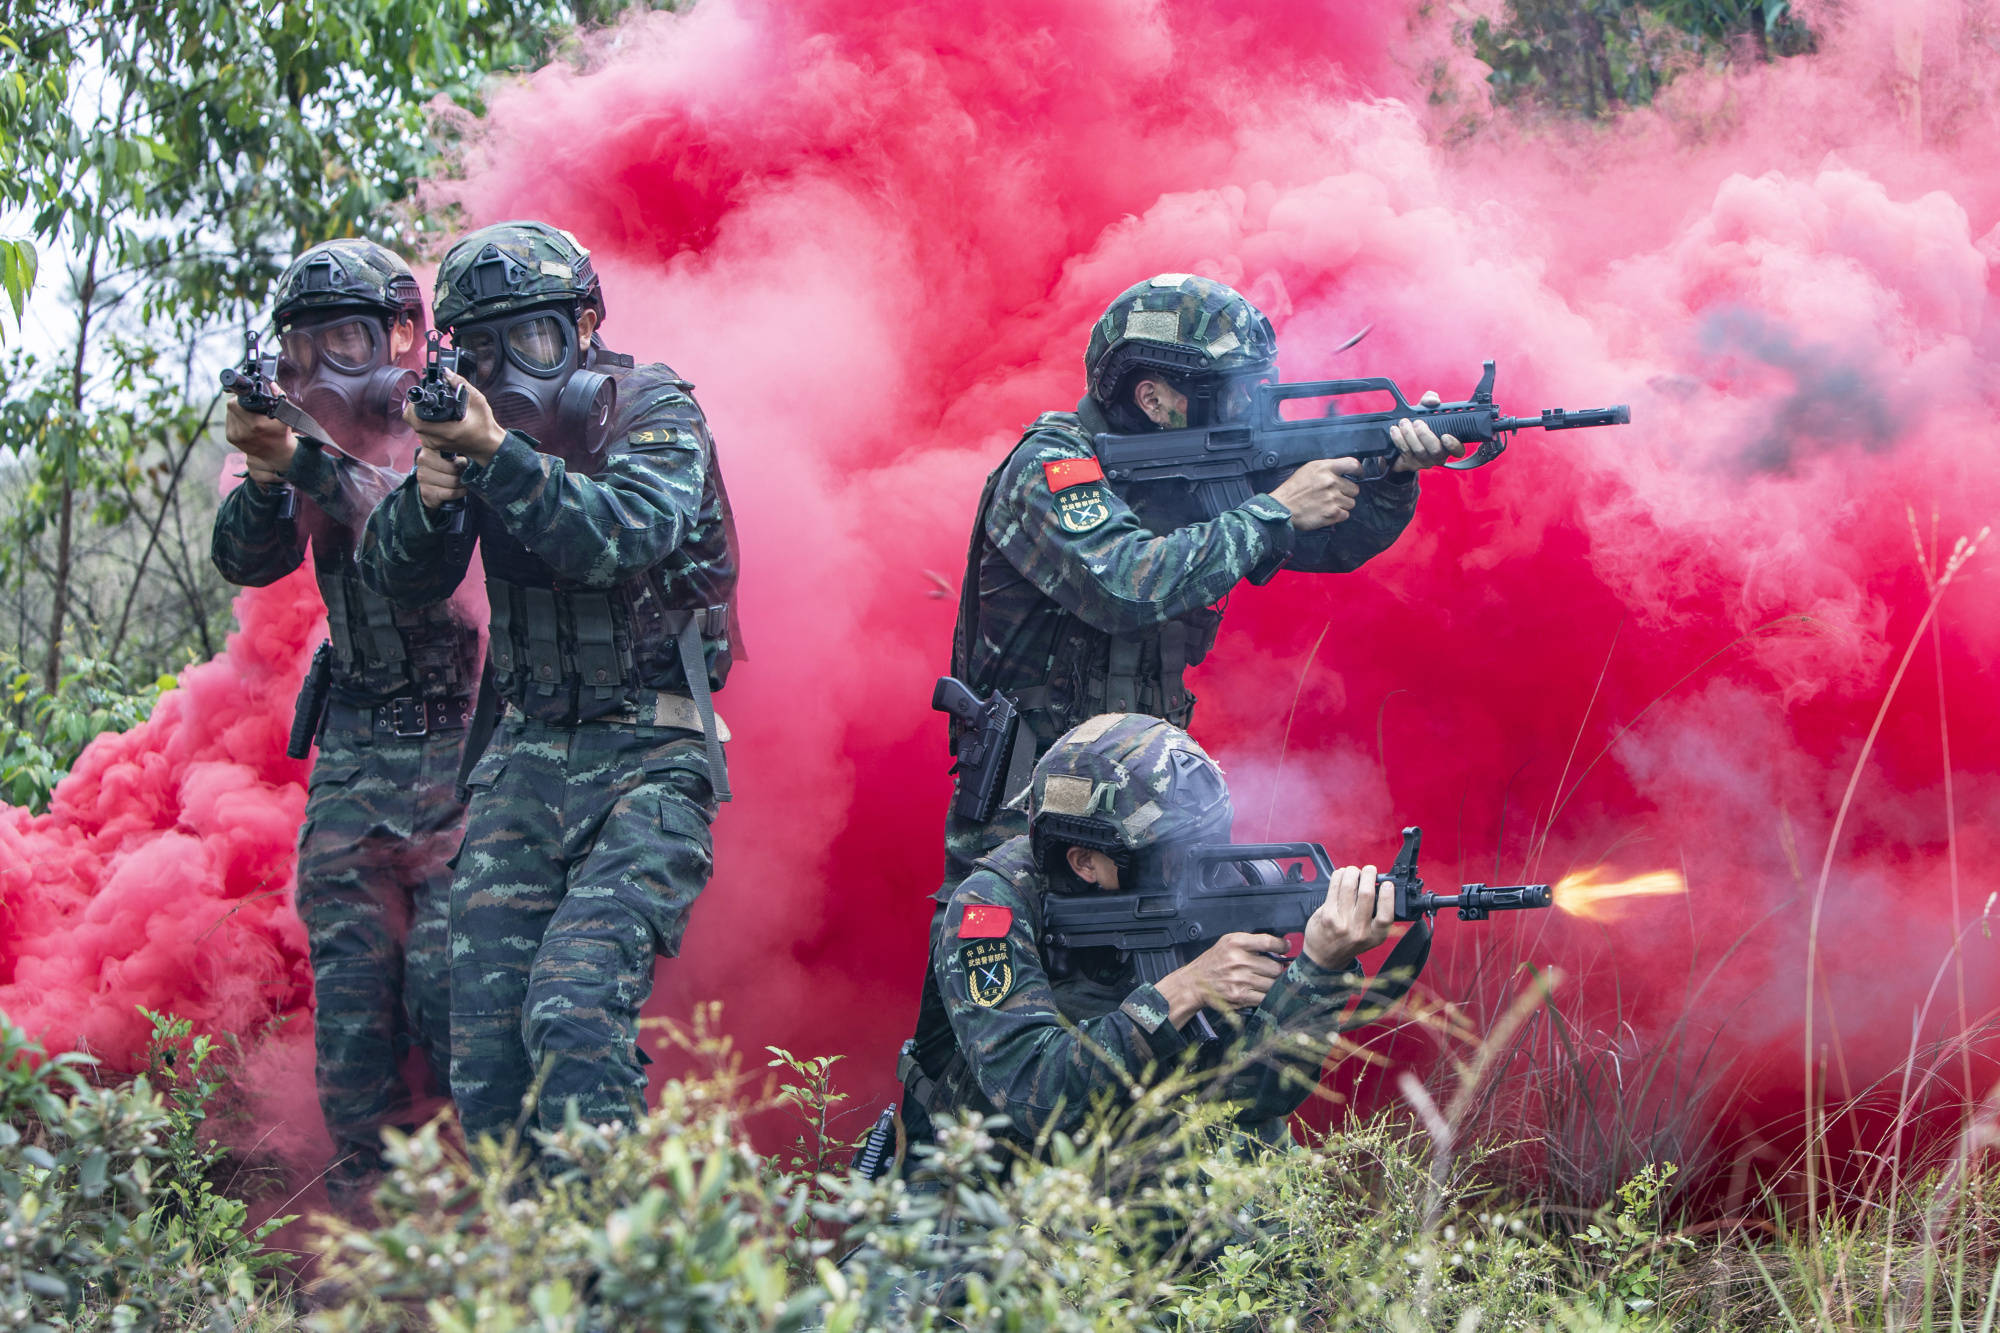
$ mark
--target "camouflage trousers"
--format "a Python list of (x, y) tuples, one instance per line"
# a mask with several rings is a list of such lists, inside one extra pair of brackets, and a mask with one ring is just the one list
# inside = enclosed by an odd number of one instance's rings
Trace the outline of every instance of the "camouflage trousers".
[(434, 1091), (446, 1092), (449, 1005), (446, 914), (451, 873), (448, 864), (459, 842), (463, 808), (453, 794), (462, 732), (407, 739), (327, 732), (311, 775), (300, 843), (296, 908), (306, 927), (315, 985), (314, 1023), (319, 1101), (337, 1154), (327, 1182), (336, 1193), (358, 1187), (381, 1168), (380, 1129), (407, 1122), (412, 1099), (400, 1066), (412, 1043), (424, 1050)]
[(590, 1121), (630, 1120), (643, 1104), (646, 1082), (637, 1041), (639, 1012), (652, 991), (655, 955), (677, 955), (690, 909), (712, 874), (711, 824), (716, 812), (702, 737), (686, 730), (598, 721), (563, 727), (508, 713), (471, 775), (472, 797), (466, 835), (451, 893), (452, 1089), (465, 1132), (498, 1134), (532, 1119), (544, 1129), (559, 1129), (570, 1101)]

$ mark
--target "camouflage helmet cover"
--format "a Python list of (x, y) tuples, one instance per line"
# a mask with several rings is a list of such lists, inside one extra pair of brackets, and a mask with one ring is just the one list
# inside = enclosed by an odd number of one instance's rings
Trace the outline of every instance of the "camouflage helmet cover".
[(601, 320), (604, 311), (600, 285), (586, 249), (568, 232), (539, 221), (523, 220), (495, 224), (472, 232), (450, 248), (440, 267), (433, 299), (437, 325), (448, 328), (468, 319), (481, 319), (536, 305), (562, 302), (596, 310)]
[(1214, 280), (1186, 274), (1162, 274), (1127, 289), (1113, 300), (1093, 327), (1085, 358), (1090, 393), (1100, 405), (1110, 406), (1121, 382), (1135, 369), (1152, 369), (1177, 379), (1268, 371), (1276, 363), (1276, 336), (1268, 318), (1233, 288)]
[(409, 267), (400, 257), (380, 245), (362, 238), (342, 238), (315, 245), (302, 254), (280, 275), (275, 291), (274, 312), (280, 322), (309, 310), (361, 306), (378, 309), (393, 317), (404, 315), (420, 320), (422, 312), (420, 288)]
[(1061, 737), (1036, 765), (1026, 796), (1031, 846), (1037, 866), (1047, 872), (1060, 849), (1074, 844), (1129, 858), (1154, 847), (1227, 836), (1233, 818), (1230, 798), (1220, 766), (1186, 732), (1160, 719), (1139, 714), (1113, 713), (1090, 718)]

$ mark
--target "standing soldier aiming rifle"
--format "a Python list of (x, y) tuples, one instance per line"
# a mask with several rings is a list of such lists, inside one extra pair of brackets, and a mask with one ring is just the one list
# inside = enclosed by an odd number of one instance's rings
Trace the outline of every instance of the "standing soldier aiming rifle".
[(349, 239), (315, 246), (284, 271), (276, 288), (275, 321), (280, 345), (274, 387), (256, 361), (224, 379), (240, 395), (226, 407), (226, 438), (246, 456), (247, 480), (224, 499), (214, 527), (211, 555), (224, 576), (237, 585), (266, 586), (297, 569), (309, 549), (328, 616), (328, 640), (315, 655), (294, 725), (292, 754), (303, 759), (318, 739), (300, 842), (297, 908), (307, 930), (315, 984), (314, 1025), (320, 1102), (338, 1154), (326, 1177), (336, 1204), (355, 1198), (382, 1169), (380, 1128), (407, 1120), (413, 1102), (399, 1067), (412, 1042), (424, 1050), (437, 1094), (445, 1093), (449, 1046), (445, 916), (450, 872), (464, 813), (453, 789), (476, 673), (477, 629), (451, 602), (401, 611), (362, 584), (355, 561), (361, 530), (373, 506), (397, 484), (414, 451), (414, 436), (400, 418), (404, 390), (413, 381), (424, 321), (418, 284), (402, 260), (371, 242)]
[(444, 385), (421, 385), (409, 415), (423, 442), (413, 477), (370, 517), (363, 576), (401, 606), (433, 605), (458, 587), (479, 544), (490, 610), (488, 671), (467, 753), (471, 811), (451, 897), (453, 1095), (467, 1134), (501, 1133), (530, 1113), (543, 1129), (559, 1129), (570, 1104), (588, 1121), (629, 1120), (644, 1101), (645, 1077), (636, 1038), (639, 1011), (652, 990), (654, 956), (677, 954), (690, 910), (712, 872), (711, 822), (728, 792), (721, 742), (728, 736), (710, 701), (730, 672), (737, 561), (728, 506), (707, 425), (685, 382), (663, 364), (638, 365), (598, 341), (605, 301), (588, 253), (566, 232), (531, 220), (485, 227), (454, 244), (440, 267), (434, 300), (437, 325), (451, 332), (461, 372), (439, 370)]
[[(1302, 465), (1267, 490), (1211, 517), (1190, 487), (1176, 483), (1111, 488), (1094, 452), (1095, 434), (1136, 434), (1229, 422), (1243, 415), (1275, 371), (1276, 337), (1266, 316), (1229, 286), (1202, 277), (1167, 273), (1119, 294), (1093, 326), (1085, 358), (1088, 392), (1074, 412), (1040, 416), (985, 484), (972, 532), (950, 662), (962, 690), (941, 682), (936, 704), (953, 712), (952, 745), (960, 760), (959, 790), (946, 822), (944, 882), (935, 896), (931, 944), (940, 948), (943, 908), (976, 859), (1025, 831), (1024, 816), (997, 803), (1021, 790), (1034, 763), (1064, 731), (1099, 713), (1138, 711), (1185, 727), (1195, 702), (1182, 673), (1205, 658), (1221, 621), (1220, 603), (1240, 582), (1266, 583), (1280, 571), (1349, 572), (1388, 547), (1411, 520), (1418, 493), (1415, 472), (1443, 463), (1458, 451), (1457, 441), (1411, 419), (1390, 428), (1398, 458), (1379, 481), (1362, 482), (1354, 459), (1320, 459)], [(905, 1045), (900, 1071), (906, 1087), (937, 1084), (951, 1039), (935, 973), (927, 975), (915, 1036)], [(976, 755), (991, 780), (996, 761), (1007, 761), (1005, 779), (976, 783)], [(992, 734), (999, 718), (1014, 728), (1005, 738)], [(983, 710), (968, 701), (979, 695), (993, 702)], [(922, 1111), (906, 1097), (906, 1119)]]

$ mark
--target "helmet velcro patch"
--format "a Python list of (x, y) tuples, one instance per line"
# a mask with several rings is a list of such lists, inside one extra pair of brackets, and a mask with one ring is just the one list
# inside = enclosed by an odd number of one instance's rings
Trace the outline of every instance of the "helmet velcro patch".
[(1095, 715), (1071, 730), (1065, 738), (1073, 745), (1088, 745), (1098, 740), (1120, 722), (1134, 715), (1120, 712), (1107, 712)]
[(1044, 813), (1081, 816), (1091, 814), (1098, 810), (1108, 784), (1069, 774), (1053, 774), (1046, 779), (1040, 808)]
[(1134, 310), (1128, 314), (1124, 333), (1125, 338), (1170, 343), (1178, 343), (1180, 339), (1180, 315), (1174, 311)]

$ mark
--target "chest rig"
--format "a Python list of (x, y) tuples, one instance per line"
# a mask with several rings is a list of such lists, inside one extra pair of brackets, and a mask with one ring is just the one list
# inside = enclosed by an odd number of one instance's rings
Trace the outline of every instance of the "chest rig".
[[(525, 584), (489, 575), (487, 585), (490, 608), (489, 651), (497, 693), (529, 718), (565, 725), (631, 711), (644, 691), (683, 688), (706, 695), (715, 676), (727, 676), (729, 607), (725, 604), (690, 609), (670, 607), (659, 570), (650, 570), (610, 590), (581, 590)], [(705, 649), (710, 642), (723, 645), (716, 667), (711, 669)]]
[[(1096, 629), (1049, 601), (1035, 613), (1054, 622), (1044, 679), (1007, 690), (1042, 747), (1082, 721), (1103, 712), (1139, 712), (1186, 727), (1196, 700), (1184, 683), (1185, 669), (1202, 661), (1214, 643), (1223, 613), (1209, 606), (1153, 629), (1120, 636)], [(1013, 456), (990, 473), (981, 497), (972, 533), (953, 647), (953, 674), (984, 692), (997, 682), (974, 676), (971, 648), (978, 630), (980, 566), (990, 547), (985, 524), (1001, 478)], [(1039, 434), (1054, 434), (1088, 452), (1092, 444), (1075, 413), (1045, 413), (1034, 422), (1013, 453)], [(1158, 531), (1180, 526), (1173, 515), (1151, 513), (1146, 498), (1121, 496)]]
[(400, 609), (360, 581), (346, 534), (321, 530), (313, 533), (317, 579), (328, 617), (329, 689), (336, 701), (368, 707), (400, 700), (440, 706), (464, 704), (472, 692), (477, 630), (460, 619), (448, 601), (420, 610)]

